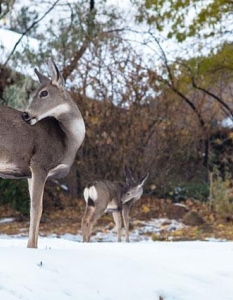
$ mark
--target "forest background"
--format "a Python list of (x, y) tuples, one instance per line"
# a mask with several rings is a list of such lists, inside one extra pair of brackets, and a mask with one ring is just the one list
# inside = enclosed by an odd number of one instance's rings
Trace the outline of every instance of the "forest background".
[[(0, 105), (8, 105), (22, 110), (26, 107), (38, 84), (33, 73), (34, 66), (47, 75), (46, 65), (47, 59), (52, 56), (63, 74), (67, 88), (80, 109), (85, 120), (86, 130), (85, 142), (79, 150), (70, 174), (63, 181), (50, 183), (46, 187), (45, 204), (52, 199), (52, 203), (59, 206), (59, 198), (61, 192), (73, 198), (81, 197), (84, 186), (90, 181), (97, 179), (124, 180), (123, 169), (126, 164), (139, 176), (150, 172), (145, 188), (145, 195), (157, 198), (169, 198), (176, 202), (189, 198), (210, 203), (215, 211), (233, 220), (233, 197), (232, 182), (233, 158), (232, 154), (233, 140), (232, 120), (233, 114), (232, 85), (233, 73), (233, 2), (226, 0), (191, 1), (187, 0), (135, 0), (120, 2), (107, 0), (47, 1), (34, 1), (11, 0), (0, 2)], [(0, 204), (10, 203), (23, 214), (28, 214), (27, 181), (10, 181), (0, 179), (1, 196)]]

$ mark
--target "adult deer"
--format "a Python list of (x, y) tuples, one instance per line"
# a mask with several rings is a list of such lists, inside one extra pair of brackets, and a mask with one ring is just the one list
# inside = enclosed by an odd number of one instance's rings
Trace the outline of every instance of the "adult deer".
[(131, 172), (127, 166), (126, 166), (124, 171), (126, 179), (126, 183), (114, 182), (106, 180), (97, 181), (88, 184), (84, 191), (84, 197), (86, 204), (85, 212), (81, 223), (82, 233), (84, 242), (89, 242), (94, 224), (105, 212), (110, 212), (113, 214), (113, 218), (116, 225), (118, 241), (119, 243), (121, 240), (122, 216), (123, 220), (125, 229), (125, 238), (126, 242), (129, 242), (129, 213), (132, 206), (136, 201), (140, 199), (143, 193), (143, 186), (145, 182), (149, 175), (148, 174), (137, 180), (132, 176)]
[(69, 172), (70, 168), (73, 163), (78, 149), (84, 140), (85, 132), (85, 125), (81, 113), (69, 94), (64, 87), (64, 81), (56, 65), (50, 60), (48, 64), (48, 69), (52, 79), (40, 73), (36, 68), (35, 72), (41, 84), (31, 102), (25, 112), (23, 112), (4, 106), (0, 106), (0, 177), (13, 179), (22, 178), (28, 178), (29, 192), (31, 201), (30, 208), (30, 218), (29, 237), (27, 247), (32, 248), (37, 248), (39, 226), (42, 210), (44, 186), (47, 179), (51, 179), (64, 177)]

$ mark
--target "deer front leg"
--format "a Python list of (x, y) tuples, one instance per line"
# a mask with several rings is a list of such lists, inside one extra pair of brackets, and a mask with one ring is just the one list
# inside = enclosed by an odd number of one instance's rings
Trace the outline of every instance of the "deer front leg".
[(112, 215), (113, 213), (113, 218), (116, 225), (117, 233), (117, 241), (120, 242), (121, 242), (121, 237), (122, 221), (120, 212), (113, 212)]
[(125, 204), (126, 205), (123, 205), (122, 213), (123, 217), (124, 224), (125, 230), (125, 241), (128, 242), (129, 242), (129, 214), (130, 208), (129, 206)]
[(30, 248), (37, 248), (38, 240), (39, 226), (42, 213), (43, 201), (43, 197), (44, 187), (46, 179), (46, 175), (44, 172), (36, 171), (32, 171), (32, 178), (28, 180), (30, 199), (31, 199), (30, 204), (30, 220), (29, 233), (29, 237), (27, 247)]

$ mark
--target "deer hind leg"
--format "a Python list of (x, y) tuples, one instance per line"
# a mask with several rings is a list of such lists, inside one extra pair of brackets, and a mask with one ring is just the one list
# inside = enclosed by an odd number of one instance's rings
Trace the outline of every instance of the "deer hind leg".
[(29, 237), (27, 247), (30, 248), (37, 248), (39, 230), (39, 226), (42, 213), (44, 187), (46, 179), (46, 173), (38, 170), (32, 170), (32, 178), (28, 180), (29, 192), (31, 201), (30, 204), (30, 220), (29, 233)]
[(125, 205), (124, 204), (122, 212), (124, 225), (125, 229), (125, 241), (128, 242), (129, 242), (129, 215), (130, 207), (129, 207)]
[(90, 242), (91, 235), (93, 227), (94, 221), (94, 217), (95, 207), (96, 206), (87, 204), (86, 207), (85, 213), (82, 219), (81, 223), (81, 227), (83, 239), (83, 242)]
[(117, 233), (117, 241), (120, 242), (121, 242), (121, 236), (122, 222), (121, 213), (119, 212), (114, 212), (112, 213), (114, 221), (116, 225)]

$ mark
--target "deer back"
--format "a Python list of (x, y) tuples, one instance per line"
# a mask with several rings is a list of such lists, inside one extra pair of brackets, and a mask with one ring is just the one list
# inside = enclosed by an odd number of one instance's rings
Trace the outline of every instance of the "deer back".
[(106, 209), (107, 207), (117, 209), (121, 204), (121, 192), (122, 184), (118, 182), (113, 182), (106, 180), (102, 180), (100, 181), (96, 181), (89, 184), (88, 185), (84, 190), (84, 196), (86, 203), (90, 206), (95, 206), (102, 214)]

